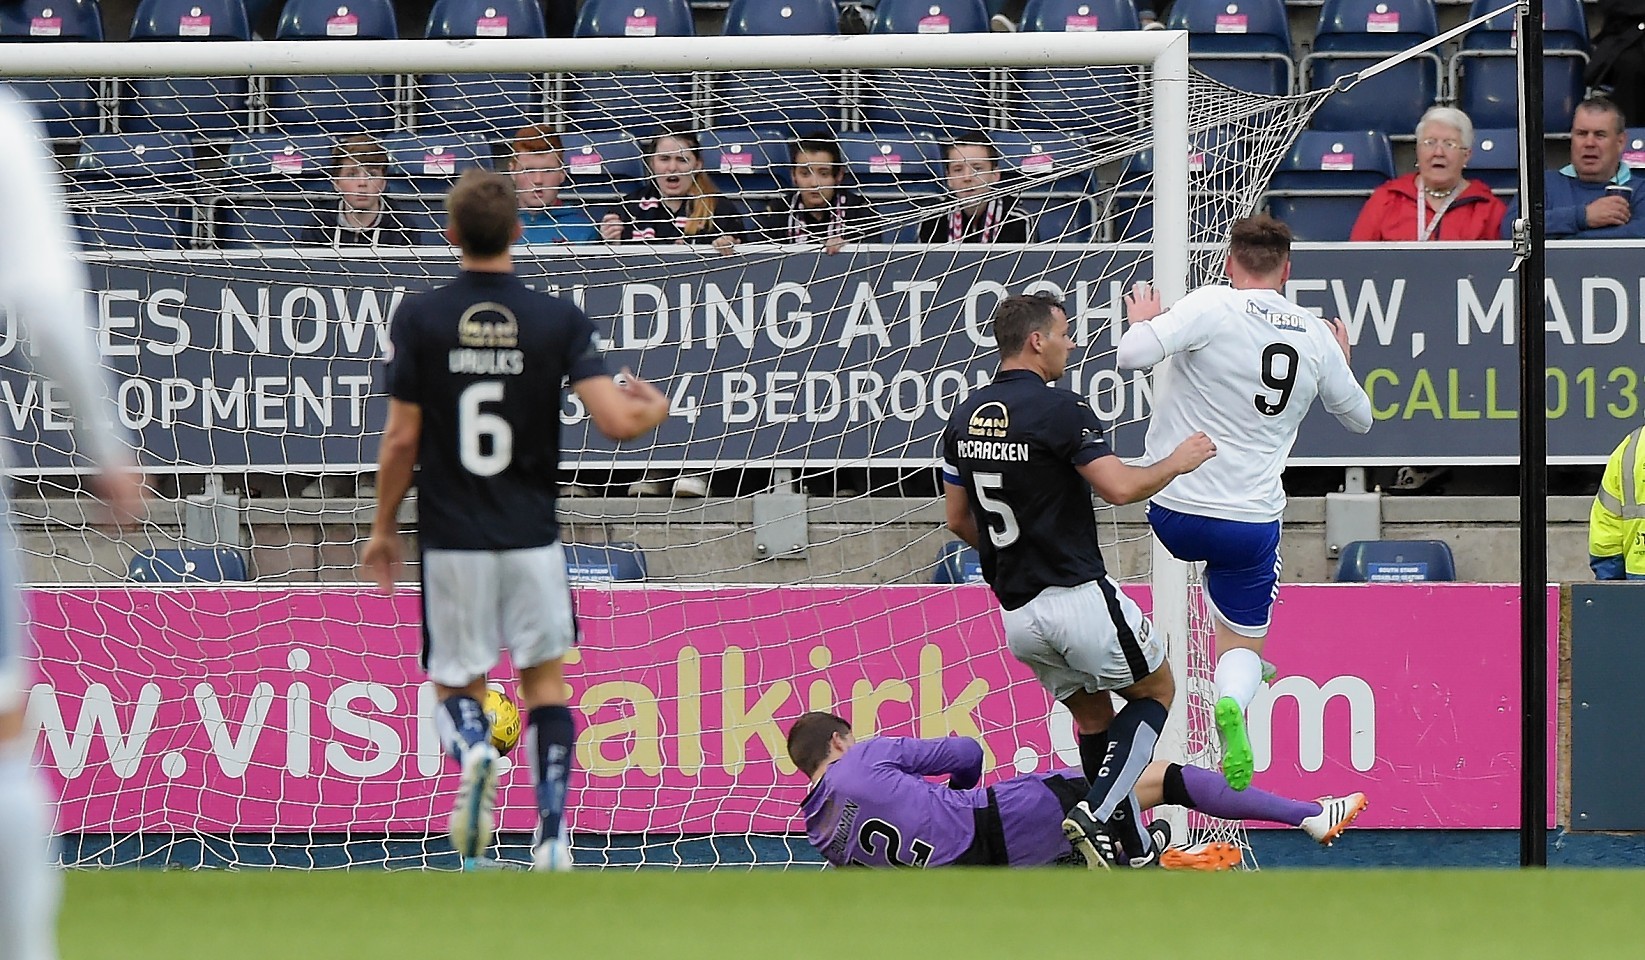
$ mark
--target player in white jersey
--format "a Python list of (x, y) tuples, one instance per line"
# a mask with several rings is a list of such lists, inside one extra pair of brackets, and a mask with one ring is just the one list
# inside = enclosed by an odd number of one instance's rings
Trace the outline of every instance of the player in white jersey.
[[(127, 457), (114, 430), (104, 377), (98, 366), (84, 308), (85, 272), (73, 255), (71, 233), (54, 169), (26, 108), (4, 86), (0, 85), (0, 198), (0, 299), (25, 326), (40, 374), (58, 384), (75, 413), (77, 449), (104, 471), (92, 481), (95, 489), (115, 508), (117, 520), (134, 514), (140, 505), (140, 486), (136, 473), (120, 468)], [(31, 746), (24, 727), (25, 641), (9, 526), (0, 522), (0, 956), (9, 960), (48, 960), (55, 956), (54, 935), (58, 882), (50, 863), (51, 820), (46, 793), (29, 764)]]
[(1324, 321), (1286, 299), (1281, 292), (1289, 278), (1291, 233), (1285, 225), (1264, 215), (1235, 222), (1226, 268), (1231, 284), (1203, 286), (1164, 311), (1158, 293), (1140, 283), (1126, 299), (1129, 327), (1118, 346), (1118, 367), (1140, 370), (1173, 356), (1167, 377), (1157, 389), (1146, 443), (1148, 460), (1156, 459), (1194, 432), (1204, 430), (1216, 443), (1220, 456), (1175, 479), (1150, 500), (1149, 521), (1161, 543), (1179, 560), (1204, 563), (1203, 582), (1216, 618), (1215, 717), (1224, 745), (1223, 772), (1235, 790), (1249, 786), (1254, 763), (1243, 715), (1261, 683), (1263, 666), (1260, 657), (1278, 587), (1280, 524), (1286, 500), (1280, 477), (1301, 423), (1316, 397), (1348, 430), (1365, 434), (1372, 424), (1370, 400), (1349, 367), (1349, 336), (1341, 320)]

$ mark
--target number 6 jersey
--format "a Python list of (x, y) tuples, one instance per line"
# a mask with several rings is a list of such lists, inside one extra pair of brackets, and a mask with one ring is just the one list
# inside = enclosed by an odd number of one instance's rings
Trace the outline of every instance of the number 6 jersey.
[(421, 412), (418, 487), (419, 536), (422, 547), (453, 550), (508, 550), (547, 546), (559, 538), (555, 507), (560, 453), (560, 412), (565, 384), (608, 373), (590, 320), (573, 304), (531, 290), (513, 274), (464, 271), (450, 284), (404, 299), (392, 319), (386, 365), (387, 392), (393, 399), (419, 405)]
[(1164, 385), (1156, 384), (1146, 443), (1146, 462), (1162, 460), (1195, 431), (1204, 431), (1217, 444), (1217, 456), (1190, 473), (1175, 478), (1153, 501), (1178, 512), (1242, 522), (1270, 522), (1281, 518), (1286, 501), (1280, 477), (1300, 425), (1317, 395), (1327, 410), (1357, 433), (1370, 429), (1370, 402), (1348, 365), (1328, 323), (1302, 309), (1273, 289), (1237, 289), (1217, 284), (1195, 290), (1147, 325), (1172, 359)]
[(979, 534), (979, 551), (983, 573), (1005, 609), (1017, 609), (1049, 586), (1074, 586), (1102, 578), (1106, 572), (1099, 546), (1089, 484), (1075, 469), (1111, 453), (1095, 412), (1077, 393), (1045, 384), (1036, 373), (1025, 370), (1001, 371), (991, 384), (971, 394), (954, 412), (943, 434), (942, 454), (944, 482), (964, 487)]

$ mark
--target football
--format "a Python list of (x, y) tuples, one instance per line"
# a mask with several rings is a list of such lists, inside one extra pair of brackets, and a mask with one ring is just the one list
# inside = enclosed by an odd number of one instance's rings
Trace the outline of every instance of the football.
[(521, 718), (517, 707), (508, 696), (499, 690), (488, 688), (482, 704), (484, 713), (490, 722), (492, 744), (502, 756), (509, 754), (519, 742), (522, 728)]

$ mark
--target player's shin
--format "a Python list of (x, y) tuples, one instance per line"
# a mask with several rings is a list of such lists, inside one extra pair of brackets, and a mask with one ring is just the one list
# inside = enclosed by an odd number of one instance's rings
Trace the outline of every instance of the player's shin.
[(1299, 826), (1305, 818), (1320, 813), (1320, 804), (1283, 797), (1253, 787), (1242, 791), (1234, 791), (1217, 772), (1197, 767), (1172, 764), (1166, 770), (1164, 781), (1164, 802), (1197, 810), (1209, 816), (1226, 820), (1257, 820)]
[(1102, 820), (1108, 820), (1130, 795), (1142, 773), (1152, 758), (1157, 741), (1167, 719), (1167, 711), (1164, 705), (1150, 698), (1139, 698), (1128, 703), (1116, 716), (1108, 731), (1108, 747), (1101, 765), (1092, 780), (1087, 802), (1093, 813)]
[(1230, 697), (1237, 701), (1242, 712), (1248, 708), (1261, 683), (1263, 670), (1261, 656), (1254, 650), (1243, 647), (1234, 647), (1223, 652), (1218, 658), (1213, 677), (1217, 698)]
[(456, 694), (443, 699), (435, 709), (435, 723), (443, 751), (454, 760), (461, 764), (464, 751), (473, 744), (487, 742), (490, 738), (490, 724), (479, 701), (465, 694)]
[(1104, 731), (1099, 733), (1077, 735), (1078, 749), (1084, 776), (1088, 783), (1094, 781), (1106, 755), (1108, 743), (1108, 732)]
[(529, 731), (536, 786), (536, 796), (539, 819), (538, 842), (555, 840), (561, 832), (575, 737), (575, 723), (569, 707), (562, 705), (536, 706), (529, 711)]
[(0, 828), (0, 956), (12, 960), (54, 960), (54, 936), (59, 879), (50, 861), (50, 816), (44, 790), (22, 751), (0, 747)]

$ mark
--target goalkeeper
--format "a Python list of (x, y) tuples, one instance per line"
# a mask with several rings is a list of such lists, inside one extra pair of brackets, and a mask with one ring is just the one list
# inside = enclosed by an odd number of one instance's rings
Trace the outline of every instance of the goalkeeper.
[[(1088, 785), (1077, 769), (1020, 775), (980, 789), (983, 755), (979, 742), (962, 736), (933, 739), (883, 737), (857, 742), (847, 721), (830, 714), (812, 711), (795, 722), (787, 737), (788, 756), (812, 783), (802, 806), (809, 842), (834, 866), (1044, 866), (1075, 855), (1060, 826), (1067, 812), (1085, 796)], [(1253, 789), (1235, 793), (1216, 772), (1157, 760), (1146, 768), (1135, 789), (1140, 808), (1171, 802), (1221, 819), (1262, 820), (1298, 826), (1322, 844), (1330, 845), (1367, 805), (1363, 793), (1304, 802)], [(1157, 862), (1178, 869), (1225, 869), (1240, 863), (1240, 849), (1229, 844), (1212, 844), (1202, 851), (1168, 850)], [(924, 778), (947, 775), (946, 787)], [(1110, 838), (1115, 857), (1121, 846)]]

